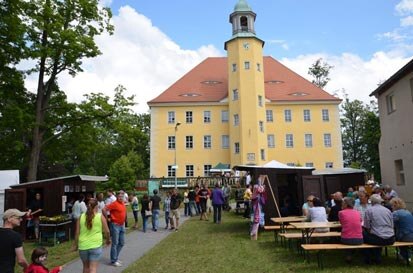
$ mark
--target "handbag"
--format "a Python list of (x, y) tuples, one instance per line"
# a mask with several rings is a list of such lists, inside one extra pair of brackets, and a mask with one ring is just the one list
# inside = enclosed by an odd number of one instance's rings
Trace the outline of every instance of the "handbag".
[(145, 215), (146, 217), (151, 216), (152, 216), (152, 212), (149, 210), (145, 210)]

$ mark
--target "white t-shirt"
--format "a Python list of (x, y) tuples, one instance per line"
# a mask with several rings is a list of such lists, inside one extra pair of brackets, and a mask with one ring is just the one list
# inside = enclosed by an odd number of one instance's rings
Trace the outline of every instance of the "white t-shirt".
[(248, 186), (251, 182), (251, 176), (248, 174), (246, 177), (246, 185)]
[(84, 202), (84, 201), (79, 202), (78, 199), (74, 204), (72, 210), (72, 217), (75, 219), (79, 219), (81, 214), (86, 212), (87, 208)]

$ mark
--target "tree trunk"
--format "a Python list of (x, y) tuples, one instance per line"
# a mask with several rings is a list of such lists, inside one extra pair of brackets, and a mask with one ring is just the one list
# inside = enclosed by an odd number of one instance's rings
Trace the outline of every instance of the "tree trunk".
[[(43, 126), (44, 124), (44, 114), (45, 100), (47, 100), (47, 96), (45, 96), (45, 87), (44, 80), (46, 57), (44, 56), (40, 59), (39, 72), (38, 85), (37, 92), (35, 114), (35, 125), (34, 123), (32, 142), (29, 163), (28, 167), (27, 180), (28, 182), (37, 180), (38, 164), (44, 132)], [(43, 30), (42, 37), (42, 44), (44, 47), (47, 43), (47, 32)]]

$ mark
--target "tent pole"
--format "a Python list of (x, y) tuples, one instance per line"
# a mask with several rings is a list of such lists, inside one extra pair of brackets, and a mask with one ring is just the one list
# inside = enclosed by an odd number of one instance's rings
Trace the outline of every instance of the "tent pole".
[(281, 216), (281, 214), (278, 206), (277, 201), (275, 197), (274, 193), (269, 180), (268, 175), (264, 175), (264, 182), (267, 181), (268, 186), (270, 189), (275, 205), (277, 212), (279, 216), (280, 218)]

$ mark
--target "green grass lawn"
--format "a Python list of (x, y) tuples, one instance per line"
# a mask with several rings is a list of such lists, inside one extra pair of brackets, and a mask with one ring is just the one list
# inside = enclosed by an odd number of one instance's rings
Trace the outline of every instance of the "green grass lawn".
[[(272, 232), (261, 232), (257, 241), (251, 241), (248, 234), (248, 222), (232, 212), (224, 212), (223, 223), (219, 225), (214, 224), (210, 221), (201, 221), (196, 217), (190, 219), (181, 227), (179, 231), (172, 234), (156, 246), (140, 259), (130, 266), (124, 272), (160, 272), (176, 273), (191, 272), (212, 272), (216, 273), (229, 272), (295, 272), (299, 273), (319, 271), (315, 255), (310, 255), (310, 263), (305, 262), (303, 256), (292, 250), (287, 249), (275, 244)], [(347, 264), (344, 260), (345, 253), (341, 251), (329, 251), (324, 256), (324, 272), (344, 272), (348, 273), (357, 272), (387, 273), (412, 272), (413, 269), (396, 260), (393, 249), (389, 247), (389, 257), (383, 257), (383, 263), (379, 266), (367, 266), (362, 263), (361, 253), (355, 253), (353, 264)]]
[[(177, 273), (208, 272), (220, 273), (227, 272), (290, 272), (304, 273), (319, 271), (315, 255), (310, 255), (310, 263), (305, 262), (303, 256), (294, 251), (282, 247), (274, 243), (273, 232), (261, 232), (257, 241), (251, 241), (248, 232), (248, 221), (232, 212), (224, 212), (222, 224), (218, 225), (212, 223), (211, 216), (209, 221), (200, 221), (198, 217), (191, 218), (180, 227), (179, 232), (173, 233), (161, 242), (140, 259), (123, 271), (127, 273), (144, 272), (152, 273), (159, 272)], [(368, 266), (363, 264), (361, 254), (357, 252), (351, 265), (344, 262), (345, 253), (341, 251), (327, 251), (323, 258), (325, 269), (321, 272), (350, 273), (358, 272), (369, 273), (395, 273), (412, 272), (413, 268), (407, 266), (396, 260), (393, 248), (389, 248), (389, 257), (383, 257), (383, 262), (381, 266)], [(61, 244), (47, 247), (49, 254), (47, 266), (50, 270), (55, 266), (63, 265), (78, 257), (78, 252), (69, 251), (73, 242), (62, 242)], [(24, 242), (26, 258), (30, 261), (31, 252), (38, 244), (31, 242)], [(132, 227), (133, 217), (129, 217), (129, 223)], [(16, 272), (21, 272), (20, 268), (16, 267)]]

